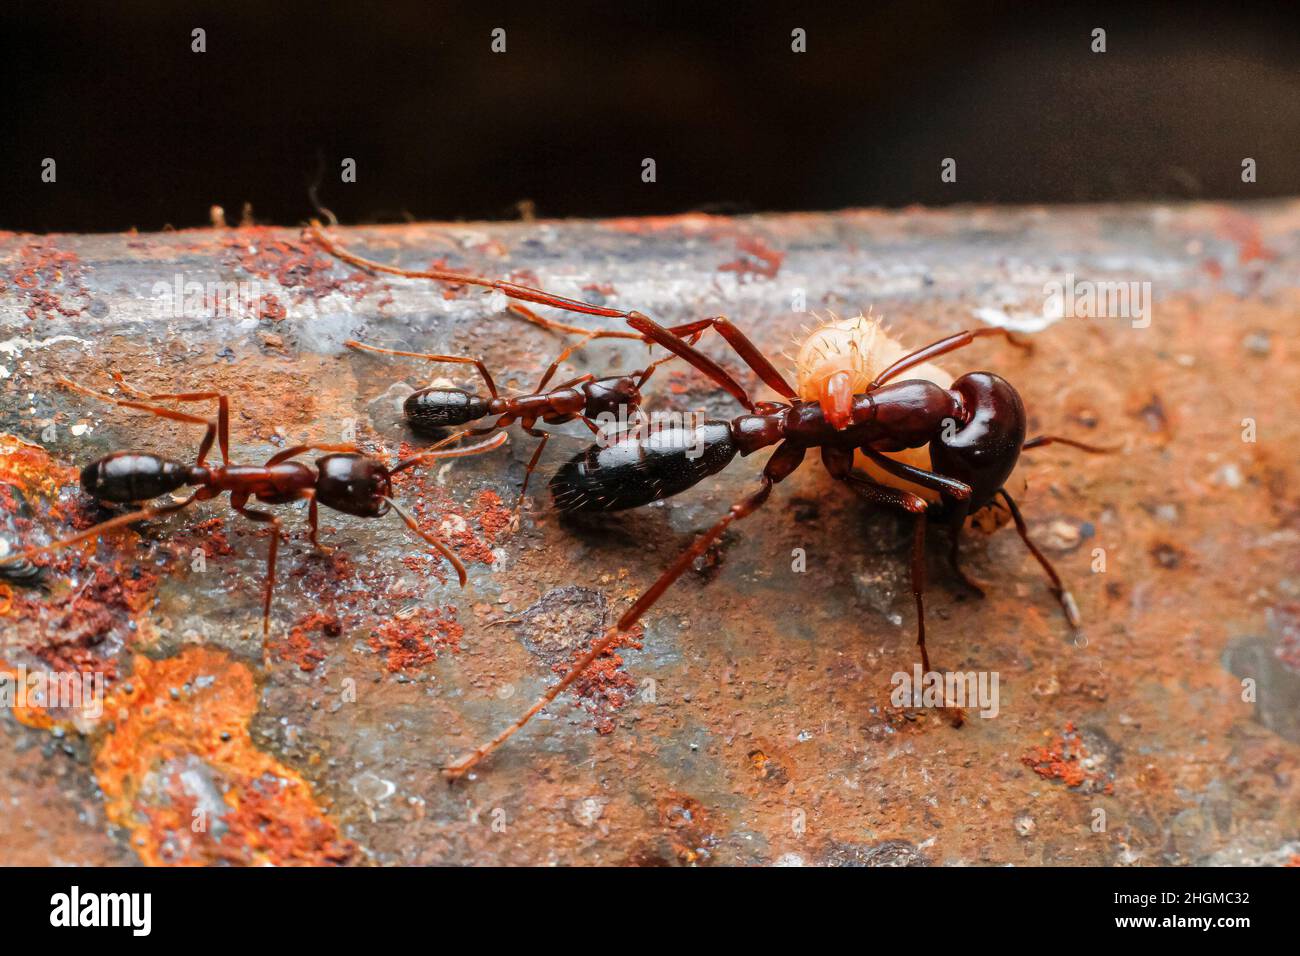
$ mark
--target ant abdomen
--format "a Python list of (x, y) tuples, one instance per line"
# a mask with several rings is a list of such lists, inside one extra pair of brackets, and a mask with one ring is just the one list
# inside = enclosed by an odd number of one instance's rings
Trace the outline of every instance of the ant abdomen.
[(569, 459), (552, 477), (550, 486), (554, 503), (561, 511), (612, 511), (629, 509), (678, 494), (726, 467), (739, 451), (729, 423), (724, 421), (707, 421), (695, 428), (679, 427), (654, 428), (647, 433), (634, 429), (609, 441), (602, 441)]
[(116, 503), (128, 503), (149, 500), (174, 491), (192, 482), (193, 470), (191, 466), (158, 456), (127, 451), (109, 454), (83, 468), (80, 477), (82, 487), (86, 493), (100, 500)]
[(419, 434), (435, 433), (440, 429), (467, 424), (489, 414), (489, 402), (482, 397), (456, 388), (435, 387), (419, 390), (408, 396), (404, 403), (404, 414), (410, 427)]

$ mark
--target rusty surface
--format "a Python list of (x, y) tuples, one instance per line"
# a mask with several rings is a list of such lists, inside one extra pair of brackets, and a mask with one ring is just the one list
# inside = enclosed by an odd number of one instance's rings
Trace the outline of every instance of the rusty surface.
[[(518, 433), (496, 454), (444, 464), (400, 483), (423, 524), (446, 534), (471, 570), (466, 591), (396, 523), (323, 515), (330, 558), (311, 552), (301, 514), (288, 509), (271, 639), (263, 643), (258, 609), (267, 534), (215, 503), (55, 558), (43, 589), (15, 583), (0, 590), (2, 668), (92, 669), (106, 678), (103, 716), (7, 706), (0, 718), (0, 863), (469, 863), (1104, 864), (1295, 862), (1300, 851), (1300, 479), (1298, 460), (1300, 203), (1095, 207), (520, 224), (430, 224), (337, 231), (362, 254), (418, 268), (436, 262), (649, 313), (668, 323), (724, 312), (776, 354), (813, 318), (791, 307), (850, 316), (870, 307), (910, 346), (999, 316), (1032, 320), (1043, 312), (1043, 282), (1065, 277), (1152, 283), (1151, 324), (1065, 316), (1035, 333), (1032, 356), (985, 341), (939, 364), (1000, 371), (1023, 392), (1035, 431), (1124, 443), (1123, 454), (1097, 459), (1054, 447), (1027, 454), (1017, 474), (1031, 529), (1070, 581), (1086, 623), (1074, 637), (1011, 529), (969, 535), (967, 568), (990, 586), (984, 602), (961, 590), (934, 555), (929, 607), (932, 652), (940, 666), (999, 673), (999, 716), (893, 706), (890, 677), (914, 664), (905, 523), (865, 509), (815, 467), (804, 468), (680, 582), (612, 656), (469, 780), (450, 787), (435, 769), (508, 723), (705, 526), (753, 483), (759, 464), (747, 459), (668, 504), (583, 522), (559, 518), (540, 495), (516, 530), (509, 516), (533, 441)], [(498, 296), (364, 274), (332, 260), (294, 230), (262, 228), (111, 236), (0, 235), (0, 534), (32, 543), (87, 525), (102, 515), (75, 485), (78, 467), (119, 446), (192, 456), (195, 431), (60, 390), (57, 375), (106, 389), (113, 369), (146, 391), (220, 389), (234, 396), (233, 457), (258, 462), (286, 444), (357, 437), (390, 456), (421, 445), (397, 420), (403, 394), (448, 370), (345, 351), (347, 337), (409, 349), (481, 355), (509, 387), (530, 386), (564, 340), (508, 318)], [(676, 363), (652, 382), (652, 406), (736, 414), (700, 377)], [(211, 318), (212, 301), (160, 315), (160, 290), (178, 282), (256, 282), (231, 309)], [(574, 359), (575, 373), (634, 367), (643, 347), (599, 342)], [(582, 447), (577, 432), (551, 444), (546, 466)], [(715, 342), (705, 347), (746, 383), (753, 378)]]

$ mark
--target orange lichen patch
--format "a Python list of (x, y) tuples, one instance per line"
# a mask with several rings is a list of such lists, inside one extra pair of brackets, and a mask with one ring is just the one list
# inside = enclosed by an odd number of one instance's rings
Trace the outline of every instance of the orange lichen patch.
[(322, 612), (315, 612), (298, 620), (285, 635), (272, 638), (268, 649), (274, 659), (293, 662), (304, 672), (312, 672), (326, 656), (326, 652), (311, 636), (317, 634), (337, 638), (342, 634), (342, 623), (336, 615)]
[(442, 608), (420, 609), (408, 615), (398, 617), (377, 626), (367, 642), (373, 651), (384, 656), (386, 669), (391, 673), (411, 671), (433, 662), (440, 650), (458, 651), (465, 629), (456, 620), (457, 611), (453, 605)]
[(737, 240), (737, 246), (742, 254), (739, 258), (719, 266), (719, 271), (728, 271), (736, 273), (739, 280), (744, 281), (747, 276), (758, 276), (768, 279), (775, 279), (784, 260), (785, 254), (769, 247), (761, 237), (747, 236)]
[(216, 650), (191, 646), (172, 658), (156, 661), (137, 655), (130, 680), (109, 694), (105, 710), (115, 723), (95, 753), (94, 768), (110, 821), (130, 831), (132, 846), (146, 865), (197, 865), (217, 863), (292, 865), (342, 864), (356, 858), (358, 848), (343, 836), (318, 804), (308, 783), (297, 772), (254, 746), (248, 727), (258, 703), (253, 678), (247, 666)]
[(1113, 794), (1113, 784), (1105, 779), (1105, 774), (1095, 768), (1088, 750), (1072, 722), (1067, 722), (1063, 734), (1054, 737), (1049, 744), (1034, 747), (1021, 758), (1021, 762), (1045, 779), (1062, 781), (1067, 787), (1093, 792)]
[(12, 701), (6, 701), (8, 708), (20, 724), (34, 729), (49, 730), (60, 724), (49, 713), (45, 707), (30, 700), (24, 694), (21, 700), (17, 694), (17, 684), (21, 679), (20, 671), (14, 666), (0, 658), (0, 679), (8, 684), (8, 692), (14, 695)]
[[(624, 707), (638, 686), (637, 681), (623, 669), (624, 660), (617, 651), (628, 646), (639, 651), (642, 647), (643, 627), (638, 624), (627, 632), (619, 635), (611, 644), (573, 683), (570, 690), (584, 701), (584, 707), (594, 716), (596, 731), (603, 736), (614, 731), (613, 713)], [(598, 636), (586, 645), (577, 649), (571, 657), (552, 666), (553, 673), (565, 675), (600, 637)]]
[[(66, 486), (78, 481), (78, 471), (74, 468), (57, 464), (41, 446), (29, 443), (13, 435), (0, 432), (0, 491), (3, 485), (12, 485), (28, 496), (38, 496), (52, 499)], [(3, 501), (7, 511), (17, 507), (12, 498), (8, 496)]]

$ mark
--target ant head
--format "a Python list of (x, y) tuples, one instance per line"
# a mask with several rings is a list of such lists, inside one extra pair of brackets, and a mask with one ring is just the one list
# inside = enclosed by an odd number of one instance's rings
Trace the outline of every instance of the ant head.
[(378, 517), (386, 514), (390, 505), (386, 499), (392, 496), (391, 477), (386, 467), (374, 459), (355, 453), (338, 453), (319, 458), (316, 463), (318, 473), (315, 488), (316, 499), (320, 504), (337, 511), (361, 517)]
[(618, 416), (620, 408), (627, 414), (641, 406), (642, 397), (636, 378), (632, 376), (619, 376), (600, 379), (584, 384), (583, 390), (587, 400), (586, 415), (592, 419), (604, 414)]

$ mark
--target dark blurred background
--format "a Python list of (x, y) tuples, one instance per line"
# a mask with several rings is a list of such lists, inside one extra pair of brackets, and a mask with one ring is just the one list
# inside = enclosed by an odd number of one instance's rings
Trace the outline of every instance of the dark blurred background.
[[(1060, 7), (1036, 3), (728, 3), (329, 3), (7, 2), (0, 6), (0, 71), (6, 100), (0, 144), (0, 229), (92, 231), (204, 224), (213, 203), (235, 220), (246, 201), (259, 222), (293, 224), (313, 214), (307, 188), (324, 167), (319, 199), (345, 222), (514, 217), (521, 201), (532, 201), (539, 216), (611, 216), (702, 210), (732, 212), (967, 202), (1058, 202), (1166, 198), (1247, 198), (1300, 194), (1300, 33), (1292, 4), (1160, 4)], [(341, 158), (357, 160), (357, 183), (339, 183)], [(1241, 183), (1242, 158), (1258, 161), (1258, 183)], [(939, 181), (944, 157), (957, 158), (957, 183)], [(44, 157), (57, 160), (57, 184), (39, 181)], [(791, 52), (791, 30), (807, 30), (807, 53)], [(207, 53), (190, 52), (194, 27), (206, 29)], [(507, 53), (491, 52), (491, 30), (506, 29)], [(657, 160), (657, 183), (640, 180), (644, 157)], [(1095, 27), (1105, 28), (1108, 53), (1090, 51)]]

